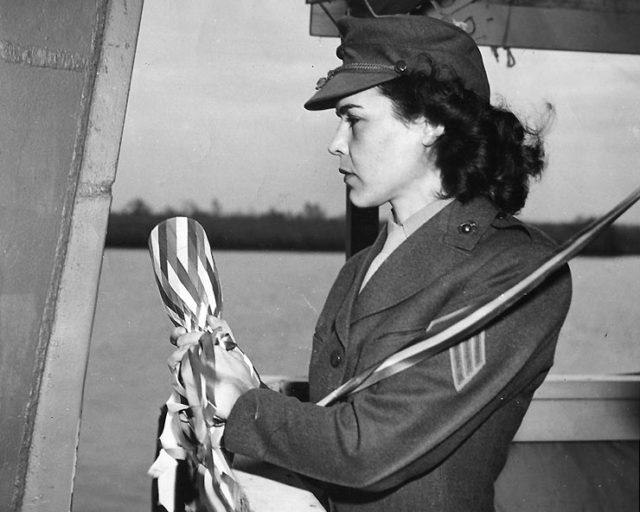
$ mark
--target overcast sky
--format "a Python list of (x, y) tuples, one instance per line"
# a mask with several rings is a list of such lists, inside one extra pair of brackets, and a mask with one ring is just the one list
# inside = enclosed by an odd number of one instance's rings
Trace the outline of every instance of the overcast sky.
[[(343, 213), (345, 201), (342, 180), (337, 171), (337, 161), (325, 151), (337, 123), (333, 111), (307, 112), (301, 106), (314, 91), (315, 80), (340, 63), (334, 55), (338, 39), (309, 37), (309, 9), (304, 0), (153, 0), (145, 2), (114, 195), (113, 209), (120, 210), (133, 198), (140, 197), (158, 211), (167, 206), (179, 208), (191, 201), (206, 209), (215, 198), (225, 211), (299, 210), (307, 202), (319, 203), (330, 215)], [(535, 184), (523, 217), (532, 220), (570, 220), (602, 213), (640, 184), (640, 56), (523, 50), (513, 50), (517, 66), (508, 69), (503, 49), (498, 62), (487, 48), (482, 50), (495, 101), (504, 101), (521, 116), (535, 119), (549, 100), (558, 112), (548, 137), (549, 166), (541, 183)], [(636, 205), (620, 221), (640, 224), (640, 206)]]

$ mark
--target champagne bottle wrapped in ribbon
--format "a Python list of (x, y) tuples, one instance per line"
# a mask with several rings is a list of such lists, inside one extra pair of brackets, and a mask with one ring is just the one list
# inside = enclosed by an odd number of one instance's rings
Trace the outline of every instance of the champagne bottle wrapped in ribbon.
[[(231, 468), (229, 456), (220, 445), (225, 424), (216, 413), (216, 385), (218, 381), (214, 345), (221, 345), (227, 350), (237, 351), (249, 369), (256, 386), (260, 384), (258, 375), (250, 361), (237, 345), (226, 323), (221, 320), (222, 308), (222, 292), (216, 267), (205, 231), (197, 221), (184, 217), (174, 217), (161, 222), (152, 231), (149, 238), (149, 247), (158, 288), (167, 312), (174, 325), (183, 327), (189, 332), (202, 332), (199, 343), (181, 348), (177, 353), (177, 364), (172, 365), (173, 391), (166, 403), (167, 411), (160, 439), (161, 449), (156, 460), (149, 470), (150, 475), (158, 479), (158, 502), (170, 512), (174, 510), (176, 482), (176, 470), (179, 460), (189, 465), (188, 474), (192, 475), (195, 492), (191, 506), (197, 510), (221, 512), (248, 512), (251, 508)], [(214, 328), (208, 318), (218, 319)]]

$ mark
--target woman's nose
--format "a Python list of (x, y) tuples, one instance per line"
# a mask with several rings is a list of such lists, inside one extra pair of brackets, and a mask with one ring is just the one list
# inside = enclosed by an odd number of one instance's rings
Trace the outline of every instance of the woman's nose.
[(333, 138), (330, 142), (328, 148), (329, 153), (334, 156), (339, 156), (347, 154), (348, 149), (346, 128), (346, 123), (341, 121), (339, 124), (337, 129)]

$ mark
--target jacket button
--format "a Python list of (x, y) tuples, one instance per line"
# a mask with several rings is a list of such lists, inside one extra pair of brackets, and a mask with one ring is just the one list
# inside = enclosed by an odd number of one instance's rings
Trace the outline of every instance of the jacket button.
[(342, 360), (342, 356), (340, 352), (341, 351), (335, 350), (330, 354), (330, 363), (333, 368), (337, 368), (341, 364)]
[(460, 224), (457, 229), (460, 234), (469, 234), (475, 232), (478, 228), (477, 223), (474, 221), (467, 221)]

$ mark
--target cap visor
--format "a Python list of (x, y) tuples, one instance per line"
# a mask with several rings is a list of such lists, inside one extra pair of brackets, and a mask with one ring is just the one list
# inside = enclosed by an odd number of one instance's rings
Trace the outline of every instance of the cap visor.
[(334, 108), (338, 100), (342, 98), (370, 88), (382, 83), (389, 81), (399, 76), (395, 73), (383, 72), (355, 72), (343, 71), (336, 74), (304, 104), (304, 108), (311, 111), (316, 111)]

